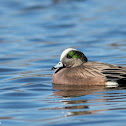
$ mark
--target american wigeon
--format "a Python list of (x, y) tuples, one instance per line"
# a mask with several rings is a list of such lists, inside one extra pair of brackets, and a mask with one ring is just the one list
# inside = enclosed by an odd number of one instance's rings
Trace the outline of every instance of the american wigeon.
[(72, 48), (68, 48), (63, 51), (60, 58), (60, 62), (55, 66), (51, 69), (56, 69), (53, 75), (52, 79), (52, 83), (56, 84), (75, 85), (99, 85), (116, 86), (119, 84), (126, 84), (126, 67), (114, 65), (109, 64), (105, 63), (96, 62), (92, 61), (88, 61), (88, 60), (85, 55), (81, 52), (77, 50)]

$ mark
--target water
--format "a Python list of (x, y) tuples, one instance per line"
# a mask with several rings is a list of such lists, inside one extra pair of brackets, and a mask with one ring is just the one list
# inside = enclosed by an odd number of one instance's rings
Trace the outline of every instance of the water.
[(0, 22), (0, 123), (4, 126), (10, 125), (9, 126), (19, 125), (42, 126), (48, 125), (53, 126), (59, 126), (69, 125), (73, 126), (82, 125), (91, 126), (89, 125), (98, 126), (111, 126), (125, 126), (126, 122), (126, 87), (109, 88), (97, 86), (93, 87), (86, 86), (82, 87), (72, 87), (53, 85), (51, 83), (53, 71), (50, 70), (59, 60), (60, 55), (63, 50), (68, 47), (73, 47), (83, 51), (90, 61), (97, 61), (126, 66), (126, 8), (125, 10), (126, 1), (124, 0), (119, 1), (117, 0), (56, 0), (32, 0), (28, 1), (24, 0), (19, 1), (15, 0), (0, 0), (0, 13), (1, 17)]

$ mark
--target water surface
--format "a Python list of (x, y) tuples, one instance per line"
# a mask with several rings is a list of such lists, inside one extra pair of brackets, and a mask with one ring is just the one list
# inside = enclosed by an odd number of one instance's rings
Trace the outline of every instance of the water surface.
[(100, 125), (122, 126), (126, 124), (126, 91), (125, 87), (108, 88), (99, 86), (91, 87), (90, 86), (78, 87), (51, 85), (53, 71), (51, 69), (59, 60), (61, 52), (66, 48), (71, 47), (76, 48), (85, 53), (89, 60), (90, 61), (97, 61), (126, 66), (126, 8), (125, 10), (126, 0), (117, 1), (119, 0), (107, 0), (103, 1), (99, 0), (39, 0), (32, 0), (28, 1), (24, 0), (19, 1), (15, 0), (0, 0), (0, 13), (1, 17), (0, 22), (0, 121), (3, 125), (10, 126), (18, 125), (43, 126), (41, 125), (60, 126), (69, 125), (73, 126), (80, 125), (87, 125), (102, 126)]

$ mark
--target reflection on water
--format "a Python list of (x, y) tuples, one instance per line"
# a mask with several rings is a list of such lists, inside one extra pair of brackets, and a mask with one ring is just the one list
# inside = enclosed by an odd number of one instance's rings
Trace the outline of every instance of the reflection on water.
[(32, 0), (28, 1), (24, 0), (19, 1), (13, 0), (0, 0), (0, 13), (1, 17), (0, 22), (0, 120), (1, 124), (11, 126), (16, 125), (20, 126), (21, 125), (39, 126), (46, 125), (54, 126), (75, 125), (94, 125), (98, 126), (105, 125), (111, 125), (113, 126), (126, 124), (125, 118), (126, 114), (126, 92), (125, 87), (112, 88), (108, 88), (101, 86), (89, 87), (91, 86), (66, 86), (52, 85), (52, 77), (53, 71), (49, 70), (59, 61), (59, 57), (61, 53), (65, 48), (72, 47), (84, 52), (90, 61), (97, 61), (126, 66), (126, 40), (125, 31), (126, 21), (125, 10), (126, 1), (124, 0), (120, 2), (116, 0), (103, 1), (99, 0), (44, 0)]
[[(55, 92), (54, 90), (54, 95), (57, 96), (62, 96), (63, 100), (59, 101), (65, 105), (66, 106), (54, 108), (48, 109), (50, 108), (45, 108), (48, 110), (61, 110), (64, 112), (65, 116), (66, 117), (70, 117), (73, 119), (76, 115), (76, 121), (83, 121), (82, 125), (83, 124), (102, 123), (108, 121), (113, 122), (113, 119), (110, 117), (113, 116), (116, 120), (118, 117), (118, 110), (120, 113), (122, 117), (122, 111), (126, 109), (125, 104), (125, 98), (126, 94), (125, 87), (111, 88), (107, 88), (103, 86), (92, 86), (94, 87), (88, 86), (75, 86), (73, 87), (69, 86), (65, 86), (65, 87), (57, 85), (53, 85), (53, 88), (57, 90)], [(66, 121), (66, 124), (69, 124), (69, 122), (70, 121)], [(84, 120), (80, 118), (83, 115)], [(104, 112), (103, 116), (100, 115)], [(105, 121), (105, 117), (109, 117), (106, 119)], [(119, 105), (121, 104), (122, 106), (120, 107)], [(70, 123), (72, 125), (75, 123)], [(89, 122), (89, 118), (91, 118), (90, 120)], [(103, 121), (99, 121), (103, 119)], [(44, 109), (39, 109), (42, 110)], [(97, 117), (94, 117), (95, 116)], [(98, 117), (100, 118), (97, 118)]]
[(88, 95), (92, 93), (92, 92), (96, 92), (105, 91), (105, 86), (87, 86), (83, 85), (85, 86), (81, 85), (82, 86), (78, 85), (80, 86), (76, 85), (63, 85), (53, 84), (53, 88), (57, 90), (55, 92), (54, 90), (54, 95), (58, 96), (69, 97), (75, 97), (79, 96)]
[[(54, 84), (53, 87), (53, 88), (57, 90), (55, 92), (54, 90), (54, 95), (57, 96), (62, 96), (63, 98), (76, 97), (84, 96), (89, 95), (95, 95), (94, 91), (95, 92), (107, 91), (105, 90), (107, 89), (103, 86), (76, 86), (78, 85), (70, 86), (58, 85)], [(73, 105), (71, 106), (66, 106), (62, 108), (59, 109), (63, 109), (72, 110), (74, 111), (67, 113), (69, 114), (65, 116), (68, 116), (83, 115), (88, 114), (92, 114), (96, 112), (102, 111), (106, 111), (104, 110), (93, 110), (91, 111), (89, 106), (91, 106), (87, 104), (93, 102), (93, 100), (89, 99), (78, 99), (74, 100), (64, 100), (60, 101), (62, 102), (66, 105)], [(97, 103), (98, 101), (103, 102), (101, 101), (105, 102), (104, 99), (99, 99), (98, 98)]]

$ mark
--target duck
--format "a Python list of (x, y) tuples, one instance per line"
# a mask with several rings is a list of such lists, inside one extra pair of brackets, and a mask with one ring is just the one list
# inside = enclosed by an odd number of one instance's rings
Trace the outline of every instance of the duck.
[(112, 86), (116, 86), (126, 84), (126, 68), (125, 66), (121, 66), (105, 63), (93, 61), (88, 61), (87, 57), (80, 51), (76, 49), (72, 48), (67, 48), (62, 52), (59, 63), (53, 67), (52, 68), (53, 71), (55, 68), (55, 72), (53, 73), (52, 80), (52, 84), (71, 85), (97, 85)]

